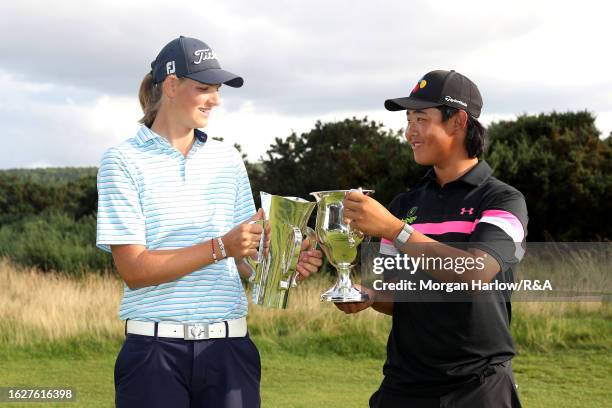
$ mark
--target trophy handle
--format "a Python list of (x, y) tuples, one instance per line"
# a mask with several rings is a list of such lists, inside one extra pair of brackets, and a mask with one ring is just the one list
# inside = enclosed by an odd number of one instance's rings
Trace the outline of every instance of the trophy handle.
[[(282, 276), (286, 276), (291, 271), (295, 271), (299, 258), (301, 248), (302, 238), (302, 234), (299, 228), (292, 226), (293, 234), (293, 239), (294, 240), (290, 241), (289, 248), (287, 255), (288, 255)], [(281, 279), (279, 283), (281, 289), (288, 289), (291, 285), (294, 278), (294, 273), (290, 274), (286, 280)]]
[[(359, 244), (356, 243), (359, 242), (363, 239), (364, 236), (363, 232), (360, 231), (356, 229), (352, 228), (350, 223), (346, 223), (346, 227), (348, 235), (348, 242), (350, 246), (350, 247), (354, 247)], [(343, 218), (343, 213), (342, 216)]]
[(311, 245), (311, 250), (316, 250), (318, 245), (318, 241), (317, 238), (316, 233), (313, 229), (309, 227), (305, 227), (305, 234)]
[[(348, 241), (351, 247), (355, 246), (357, 242), (356, 243), (355, 237), (360, 241), (364, 238), (364, 233), (351, 227), (350, 223), (347, 223), (346, 226), (348, 234)], [(354, 191), (358, 191), (366, 195), (369, 195), (375, 191), (373, 190), (364, 190), (360, 187), (357, 189), (352, 189), (345, 192), (345, 196)], [(342, 213), (341, 217), (344, 218), (344, 208), (342, 208)]]
[[(310, 242), (310, 246), (312, 250), (316, 250), (318, 245), (318, 241), (317, 238), (316, 233), (313, 229), (309, 227), (305, 227), (305, 231), (306, 239)], [(297, 278), (299, 274), (300, 273), (296, 270), (293, 275), (291, 282), (291, 287), (297, 287), (298, 283), (298, 282)]]
[(250, 268), (251, 272), (248, 279), (248, 282), (251, 283), (254, 281), (257, 274), (257, 261), (254, 260), (250, 257), (245, 257), (244, 260), (245, 264)]
[(256, 221), (250, 221), (249, 224), (257, 224), (261, 225), (264, 231), (261, 236), (258, 248), (257, 260), (255, 260), (249, 256), (245, 257), (246, 264), (251, 268), (251, 274), (247, 281), (253, 282), (256, 276), (257, 267), (263, 263), (265, 258), (264, 252), (265, 240), (266, 239), (265, 234), (266, 220), (258, 220)]

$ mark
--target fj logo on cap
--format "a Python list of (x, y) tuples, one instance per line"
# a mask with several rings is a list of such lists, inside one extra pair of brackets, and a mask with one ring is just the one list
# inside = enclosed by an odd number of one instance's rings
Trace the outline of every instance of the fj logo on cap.
[(197, 59), (193, 60), (195, 64), (199, 64), (203, 61), (207, 60), (216, 59), (216, 56), (214, 52), (210, 49), (202, 49), (200, 50), (196, 50), (194, 53)]
[(167, 75), (174, 73), (175, 73), (175, 61), (170, 61), (166, 63), (166, 67)]
[(446, 103), (447, 102), (457, 103), (465, 107), (467, 107), (467, 103), (464, 102), (460, 100), (455, 99), (449, 96), (446, 96), (445, 99)]

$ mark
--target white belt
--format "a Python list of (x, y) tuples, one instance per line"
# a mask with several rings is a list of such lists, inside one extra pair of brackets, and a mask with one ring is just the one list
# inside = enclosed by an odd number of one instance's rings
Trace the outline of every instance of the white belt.
[[(157, 337), (182, 338), (186, 340), (196, 340), (211, 339), (231, 337), (244, 337), (247, 333), (247, 328), (246, 317), (242, 318), (214, 323), (191, 323), (183, 324), (179, 323), (161, 322), (157, 323)], [(155, 322), (149, 322), (133, 320), (127, 320), (126, 327), (126, 333), (150, 336), (155, 336)]]

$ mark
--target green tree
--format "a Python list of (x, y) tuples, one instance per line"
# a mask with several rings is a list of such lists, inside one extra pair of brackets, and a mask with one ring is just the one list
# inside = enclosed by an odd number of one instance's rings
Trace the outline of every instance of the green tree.
[(398, 193), (406, 190), (420, 179), (425, 169), (415, 163), (410, 150), (404, 139), (401, 131), (386, 131), (382, 124), (366, 119), (351, 118), (336, 122), (324, 123), (317, 121), (313, 129), (300, 135), (293, 133), (284, 140), (277, 138), (259, 167), (249, 166), (255, 196), (261, 190), (274, 194), (312, 199), (309, 193), (315, 191), (361, 187), (375, 190), (375, 198), (386, 205)]
[(497, 177), (519, 189), (525, 196), (529, 213), (529, 241), (553, 240), (562, 241), (580, 241), (609, 240), (612, 236), (612, 224), (608, 221), (612, 203), (612, 138), (601, 139), (593, 114), (583, 111), (519, 116), (516, 120), (493, 123), (489, 126), (490, 146), (486, 156)]

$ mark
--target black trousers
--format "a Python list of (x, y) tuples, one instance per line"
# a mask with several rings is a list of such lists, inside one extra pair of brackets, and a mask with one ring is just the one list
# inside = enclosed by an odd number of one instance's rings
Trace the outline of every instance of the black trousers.
[(510, 361), (501, 364), (489, 367), (482, 375), (458, 389), (440, 397), (416, 397), (388, 391), (382, 388), (375, 392), (370, 399), (370, 408), (520, 408), (521, 404), (516, 389)]

